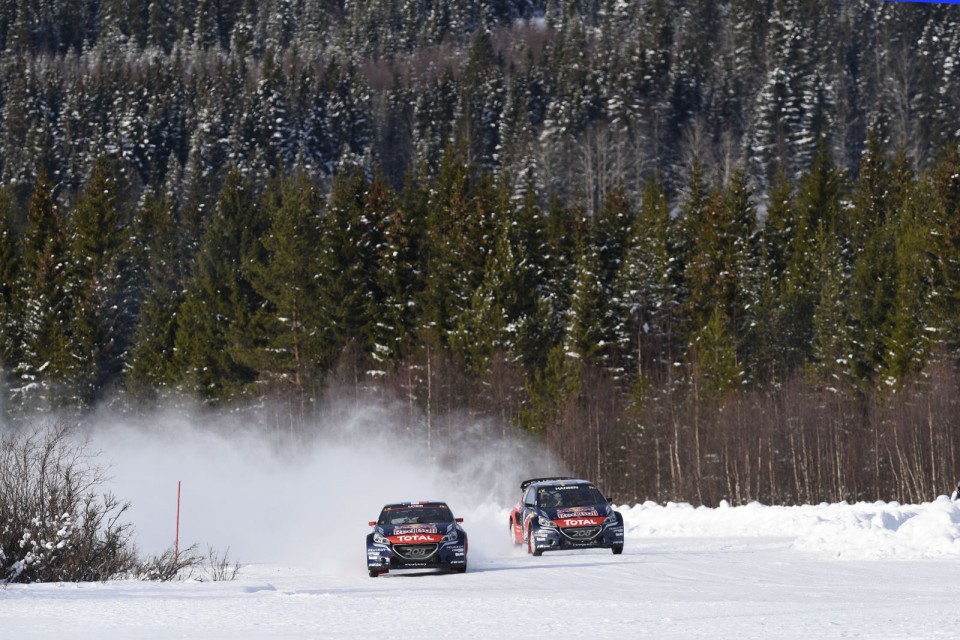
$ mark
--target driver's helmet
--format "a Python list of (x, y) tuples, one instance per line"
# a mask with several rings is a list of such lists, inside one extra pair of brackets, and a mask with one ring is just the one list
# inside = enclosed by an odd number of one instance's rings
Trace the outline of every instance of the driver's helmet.
[(559, 491), (547, 491), (544, 496), (543, 503), (544, 507), (551, 508), (556, 508), (562, 505), (562, 500), (561, 495)]

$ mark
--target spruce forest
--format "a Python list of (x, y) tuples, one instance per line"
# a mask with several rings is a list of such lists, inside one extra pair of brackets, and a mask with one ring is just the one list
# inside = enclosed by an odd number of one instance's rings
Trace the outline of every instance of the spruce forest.
[(279, 406), (278, 429), (302, 431), (338, 397), (387, 402), (446, 438), (478, 420), (537, 439), (572, 471), (600, 483), (617, 500), (796, 503), (849, 500), (928, 501), (960, 478), (960, 55), (960, 6), (863, 0), (363, 0), (0, 0), (0, 368), (4, 422), (28, 421), (39, 411), (89, 412), (102, 405), (133, 413), (167, 403), (198, 402), (211, 408)]

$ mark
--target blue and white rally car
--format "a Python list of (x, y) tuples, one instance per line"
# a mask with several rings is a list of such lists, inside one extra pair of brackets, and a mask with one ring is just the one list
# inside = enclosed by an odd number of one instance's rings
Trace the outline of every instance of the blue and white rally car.
[(384, 506), (377, 521), (368, 523), (375, 529), (367, 536), (367, 562), (370, 577), (376, 577), (391, 570), (436, 568), (462, 573), (467, 571), (467, 534), (460, 525), (464, 519), (454, 517), (447, 504), (442, 501), (396, 503)]
[(553, 550), (588, 548), (610, 548), (614, 554), (622, 554), (624, 539), (624, 526), (622, 516), (592, 483), (581, 479), (564, 478), (541, 478), (526, 480), (521, 485), (521, 498), (510, 514), (509, 526), (513, 542), (518, 545), (526, 543), (528, 553), (539, 557), (544, 551)]

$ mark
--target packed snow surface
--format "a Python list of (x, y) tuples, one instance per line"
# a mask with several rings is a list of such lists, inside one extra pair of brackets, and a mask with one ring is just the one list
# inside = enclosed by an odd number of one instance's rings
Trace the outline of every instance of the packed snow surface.
[[(535, 558), (510, 542), (507, 515), (518, 494), (517, 478), (542, 474), (530, 462), (542, 459), (514, 443), (487, 443), (466, 453), (407, 451), (396, 432), (380, 440), (369, 433), (297, 447), (294, 456), (233, 431), (227, 438), (167, 427), (144, 433), (121, 430), (95, 442), (110, 463), (113, 491), (133, 503), (130, 513), (142, 554), (157, 554), (171, 544), (175, 535), (177, 481), (183, 481), (180, 545), (208, 545), (242, 563), (237, 580), (155, 583), (121, 580), (104, 583), (11, 585), (0, 589), (0, 639), (140, 640), (150, 638), (405, 638), (439, 634), (465, 638), (558, 637), (681, 639), (915, 639), (960, 638), (960, 609), (954, 589), (960, 584), (960, 505), (943, 496), (917, 506), (883, 502), (785, 507), (759, 505), (696, 507), (685, 504), (620, 505), (626, 523), (626, 546), (620, 557), (605, 550), (551, 552)], [(461, 575), (406, 570), (371, 579), (365, 569), (365, 537), (384, 502), (418, 499), (446, 499), (470, 535), (469, 571)], [(474, 452), (491, 450), (490, 461)]]
[[(354, 529), (355, 543), (338, 548), (339, 561), (293, 565), (266, 561), (244, 564), (236, 581), (157, 583), (127, 581), (77, 584), (11, 585), (0, 592), (0, 624), (5, 638), (139, 639), (144, 638), (397, 638), (444, 632), (456, 637), (503, 637), (522, 627), (529, 638), (578, 633), (591, 637), (812, 639), (831, 638), (960, 638), (960, 620), (954, 591), (960, 566), (960, 508), (943, 498), (922, 505), (840, 504), (785, 508), (754, 504), (741, 507), (695, 508), (685, 504), (621, 506), (628, 528), (626, 549), (621, 557), (602, 550), (548, 553), (536, 559), (508, 542), (505, 508), (459, 506), (471, 536), (470, 569), (466, 575), (398, 571), (372, 580), (365, 574), (363, 546), (364, 527), (331, 517), (327, 528), (314, 531), (316, 546), (330, 544), (329, 530)], [(283, 548), (286, 538), (278, 528), (273, 544)]]

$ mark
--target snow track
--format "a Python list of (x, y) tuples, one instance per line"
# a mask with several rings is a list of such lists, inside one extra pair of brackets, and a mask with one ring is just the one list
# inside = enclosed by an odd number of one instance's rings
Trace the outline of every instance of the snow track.
[[(507, 636), (584, 635), (595, 638), (719, 639), (952, 638), (960, 636), (954, 590), (960, 568), (960, 555), (932, 558), (900, 549), (905, 559), (843, 560), (833, 552), (841, 540), (825, 540), (819, 553), (789, 537), (734, 535), (719, 520), (764, 522), (762, 529), (776, 529), (776, 522), (797, 527), (796, 511), (760, 506), (711, 510), (645, 506), (625, 510), (631, 531), (623, 556), (600, 550), (546, 553), (538, 559), (489, 537), (480, 522), (471, 545), (471, 570), (464, 575), (398, 571), (372, 580), (365, 575), (361, 539), (357, 543), (355, 565), (348, 569), (260, 564), (245, 565), (235, 582), (156, 584), (120, 581), (103, 584), (12, 585), (0, 592), (0, 627), (9, 638), (143, 639), (148, 638), (399, 638), (447, 631), (459, 637), (486, 638)], [(901, 506), (833, 505), (807, 508), (812, 528), (835, 532), (863, 519), (863, 512), (900, 510)], [(954, 504), (942, 501), (914, 508), (917, 517), (932, 510), (949, 514)], [(674, 536), (647, 534), (640, 520), (662, 527), (669, 519)], [(703, 520), (715, 520), (716, 536), (703, 536)], [(860, 538), (851, 534), (848, 546), (855, 551)], [(943, 530), (929, 533), (942, 539)]]
[[(184, 480), (181, 544), (210, 545), (244, 563), (237, 580), (228, 582), (42, 584), (0, 587), (0, 639), (133, 640), (178, 638), (252, 640), (284, 638), (404, 638), (443, 633), (459, 638), (572, 637), (667, 640), (813, 640), (851, 638), (883, 640), (960, 638), (960, 612), (955, 591), (960, 577), (960, 504), (943, 497), (920, 505), (873, 503), (778, 507), (758, 505), (708, 508), (679, 504), (620, 507), (626, 526), (625, 552), (618, 557), (605, 550), (549, 552), (535, 559), (508, 541), (508, 508), (519, 483), (507, 482), (506, 492), (495, 488), (505, 482), (503, 452), (494, 459), (461, 456), (455, 473), (424, 463), (418, 451), (398, 451), (393, 438), (376, 439), (361, 429), (351, 441), (319, 442), (291, 453), (272, 453), (258, 434), (221, 438), (210, 432), (168, 425), (157, 432), (119, 429), (100, 438), (116, 494), (132, 501), (131, 515), (143, 554), (159, 554), (172, 540), (177, 481)], [(469, 570), (464, 576), (401, 571), (371, 580), (366, 573), (364, 539), (383, 503), (405, 499), (445, 499), (470, 535)], [(382, 429), (384, 414), (375, 412), (368, 421)]]

